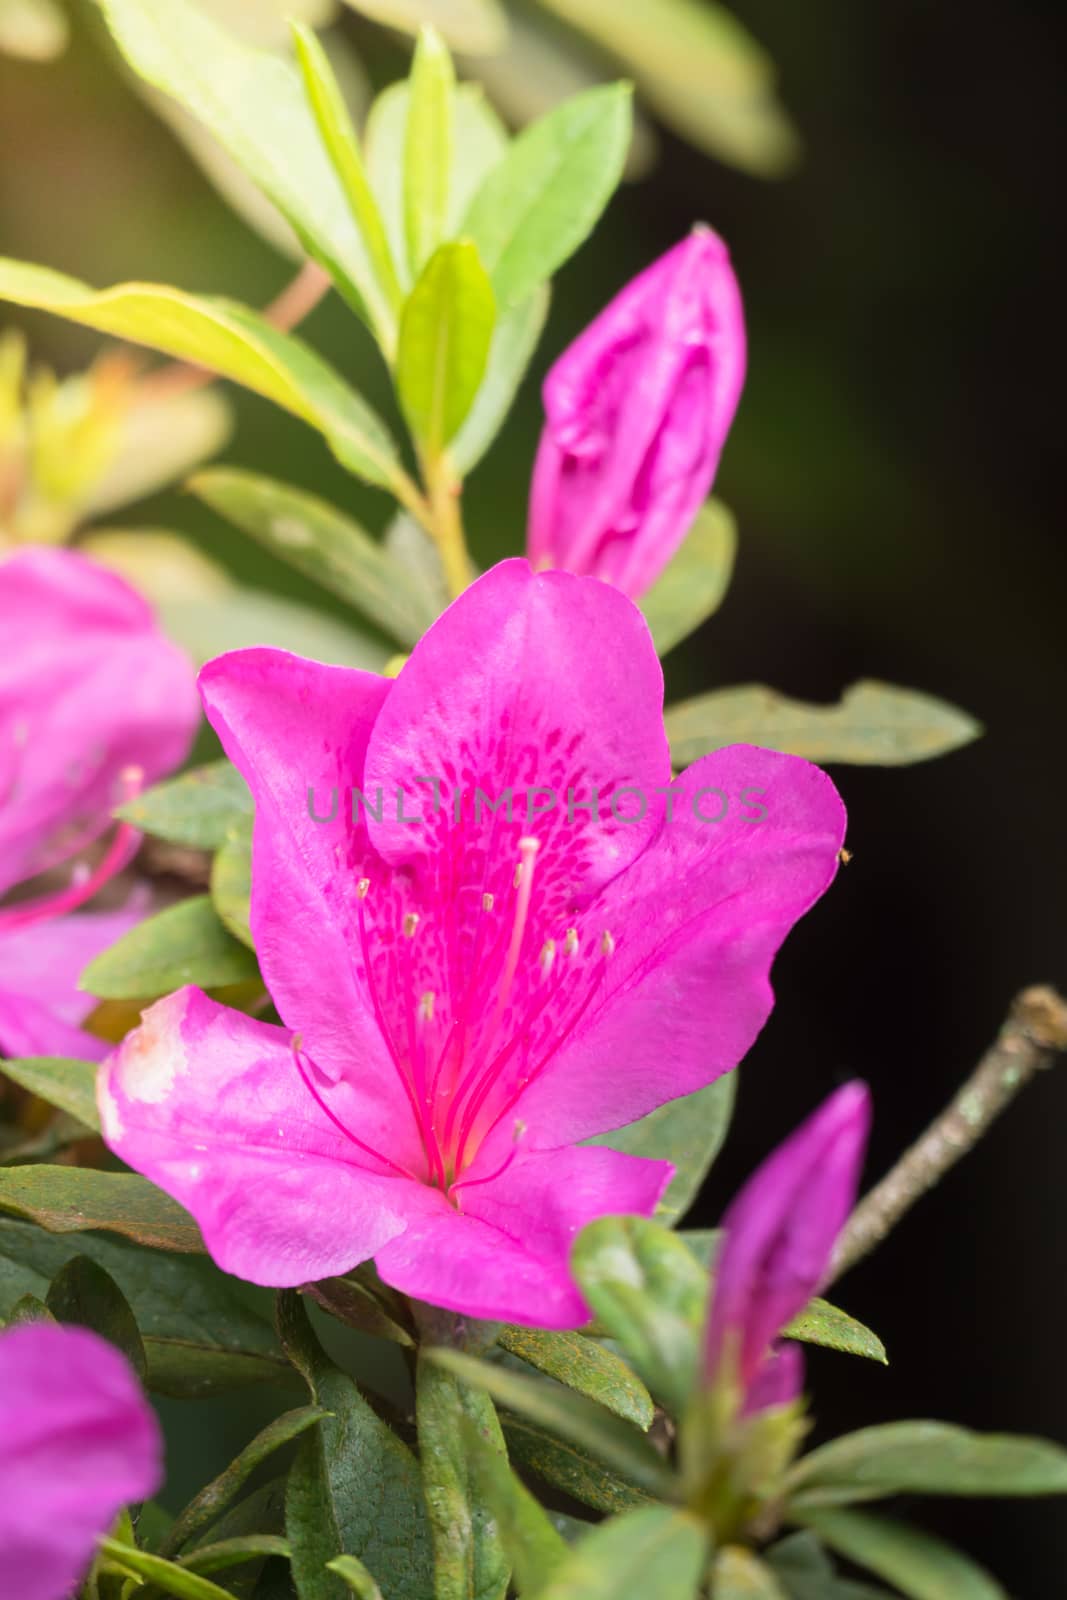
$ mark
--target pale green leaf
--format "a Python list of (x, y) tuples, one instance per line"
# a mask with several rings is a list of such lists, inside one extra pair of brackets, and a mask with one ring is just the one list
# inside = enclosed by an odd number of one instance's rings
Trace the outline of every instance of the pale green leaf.
[(429, 260), (403, 308), (397, 364), (397, 385), (402, 407), (414, 437), (430, 459), (438, 458), (466, 418), (485, 373), (495, 318), (493, 290), (473, 244), (466, 240), (442, 245)]
[(506, 15), (498, 0), (345, 0), (353, 9), (381, 23), (415, 35), (426, 24), (432, 25), (453, 49), (468, 55), (495, 54), (506, 38), (508, 23)]
[(677, 1169), (657, 1209), (657, 1217), (672, 1224), (689, 1209), (721, 1148), (731, 1121), (736, 1090), (736, 1075), (729, 1072), (704, 1089), (664, 1104), (641, 1121), (589, 1141), (646, 1159), (670, 1161)]
[(49, 61), (62, 54), (69, 41), (69, 28), (65, 14), (55, 0), (0, 0), (0, 53), (35, 62)]
[(491, 1508), (484, 1499), (469, 1463), (466, 1424), (502, 1462), (506, 1461), (505, 1447), (491, 1399), (480, 1389), (473, 1389), (425, 1357), (420, 1350), (416, 1368), (416, 1412), (422, 1480), (434, 1547), (435, 1600), (504, 1600), (511, 1574)]
[(95, 1097), (96, 1063), (63, 1058), (39, 1057), (35, 1058), (0, 1059), (0, 1073), (49, 1104), (66, 1112), (89, 1129), (99, 1130), (99, 1119)]
[(501, 1544), (514, 1573), (515, 1583), (521, 1595), (533, 1594), (555, 1570), (566, 1556), (567, 1546), (538, 1502), (512, 1470), (502, 1445), (490, 1430), (479, 1427), (475, 1419), (463, 1415), (460, 1419), (461, 1437), (470, 1476), (482, 1504), (486, 1507), (498, 1530)]
[(974, 740), (983, 730), (969, 715), (926, 694), (864, 679), (847, 690), (838, 705), (814, 705), (789, 699), (761, 684), (717, 690), (669, 707), (665, 720), (675, 766), (684, 767), (708, 752), (743, 741), (822, 763), (845, 763), (889, 766), (913, 763), (942, 755)]
[(701, 1524), (684, 1512), (658, 1506), (637, 1509), (601, 1524), (573, 1547), (537, 1600), (621, 1600), (622, 1596), (647, 1597), (652, 1600), (692, 1600), (698, 1591), (708, 1553), (708, 1536)]
[(200, 665), (229, 650), (268, 645), (320, 661), (372, 671), (382, 671), (390, 651), (353, 625), (337, 620), (318, 609), (263, 590), (232, 588), (223, 593), (195, 597), (183, 596), (158, 601), (157, 609), (166, 632)]
[(406, 123), (403, 162), (404, 227), (408, 266), (413, 279), (418, 280), (423, 268), (446, 236), (453, 149), (454, 70), (446, 44), (432, 27), (422, 27), (419, 34), (409, 82), (410, 94)]
[(631, 94), (626, 84), (590, 89), (557, 107), (521, 133), (483, 182), (468, 212), (462, 230), (474, 240), (492, 281), (502, 312), (522, 302), (574, 252), (593, 229), (620, 180), (629, 143), (631, 124)]
[(217, 760), (148, 789), (116, 810), (115, 814), (142, 831), (167, 841), (202, 850), (215, 850), (224, 842), (233, 824), (252, 817), (253, 803), (245, 780), (228, 760)]
[(774, 1574), (752, 1551), (739, 1546), (728, 1546), (719, 1553), (715, 1565), (712, 1591), (716, 1600), (789, 1600)]
[(207, 895), (198, 895), (174, 905), (136, 925), (84, 969), (79, 987), (101, 999), (150, 999), (171, 993), (189, 983), (204, 988), (219, 988), (257, 978), (258, 970), (254, 956), (223, 927)]
[(540, 339), (548, 313), (550, 295), (548, 285), (542, 285), (530, 296), (497, 319), (482, 382), (470, 411), (450, 446), (449, 455), (460, 476), (466, 476), (481, 459), (502, 427)]
[(230, 934), (251, 950), (255, 948), (250, 928), (251, 862), (251, 822), (247, 818), (234, 823), (216, 854), (212, 866), (210, 884), (211, 899), (219, 919)]
[(340, 1577), (359, 1600), (383, 1600), (379, 1587), (371, 1574), (361, 1561), (349, 1555), (344, 1555), (335, 1558), (326, 1564), (326, 1570)]
[(791, 1519), (810, 1527), (824, 1544), (894, 1586), (910, 1600), (1008, 1600), (1007, 1594), (997, 1581), (967, 1557), (927, 1533), (889, 1519), (853, 1511), (824, 1509), (790, 1513)]
[(183, 479), (193, 469), (225, 446), (233, 429), (230, 406), (219, 391), (206, 388), (140, 399), (124, 413), (117, 452), (83, 504), (85, 516), (97, 517), (141, 499), (172, 482)]
[(595, 1401), (645, 1431), (652, 1425), (654, 1410), (651, 1398), (642, 1383), (619, 1357), (596, 1341), (576, 1332), (508, 1326), (501, 1332), (498, 1342), (507, 1352), (549, 1377)]
[(658, 653), (662, 656), (690, 634), (718, 609), (726, 594), (733, 571), (737, 539), (735, 518), (721, 502), (712, 499), (701, 510), (681, 547), (654, 585), (642, 598), (640, 607), (649, 625)]
[(100, 1550), (108, 1560), (123, 1571), (142, 1578), (177, 1600), (233, 1600), (232, 1594), (207, 1578), (159, 1557), (108, 1537), (102, 1537), (99, 1541)]

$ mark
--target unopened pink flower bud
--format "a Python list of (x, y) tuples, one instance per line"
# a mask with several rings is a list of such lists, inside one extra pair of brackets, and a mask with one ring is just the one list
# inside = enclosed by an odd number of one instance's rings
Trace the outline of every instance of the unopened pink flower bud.
[(544, 384), (545, 424), (532, 478), (527, 549), (533, 565), (598, 576), (635, 598), (646, 590), (677, 550), (709, 492), (744, 381), (746, 346), (741, 298), (725, 245), (712, 230), (701, 226), (627, 285), (555, 363)]

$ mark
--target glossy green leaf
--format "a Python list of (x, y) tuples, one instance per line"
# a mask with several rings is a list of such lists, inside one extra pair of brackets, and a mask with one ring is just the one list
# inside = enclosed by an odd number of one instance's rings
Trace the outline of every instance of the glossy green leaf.
[(870, 1329), (824, 1300), (814, 1299), (803, 1312), (782, 1330), (785, 1336), (839, 1351), (864, 1357), (885, 1365), (889, 1364), (883, 1343)]
[(716, 1600), (789, 1600), (773, 1571), (751, 1551), (739, 1546), (729, 1546), (719, 1552), (714, 1566), (713, 1591)]
[(57, 1322), (78, 1325), (89, 1329), (116, 1346), (125, 1356), (143, 1383), (146, 1379), (148, 1367), (145, 1349), (132, 1308), (113, 1278), (99, 1263), (83, 1254), (71, 1258), (58, 1273), (49, 1288), (45, 1304)]
[(426, 1356), (473, 1386), (485, 1389), (497, 1403), (555, 1434), (559, 1438), (591, 1451), (607, 1466), (629, 1477), (635, 1484), (652, 1494), (668, 1493), (672, 1480), (668, 1467), (642, 1432), (593, 1401), (549, 1381), (529, 1377), (454, 1350), (433, 1349)]
[(640, 1158), (671, 1161), (676, 1171), (657, 1209), (657, 1218), (671, 1225), (690, 1208), (723, 1144), (732, 1116), (736, 1090), (736, 1074), (728, 1073), (703, 1090), (666, 1103), (640, 1121), (590, 1141)]
[(378, 417), (311, 348), (292, 335), (282, 333), (246, 307), (217, 298), (193, 296), (165, 286), (131, 283), (97, 292), (76, 280), (45, 268), (0, 257), (0, 299), (49, 312), (122, 339), (147, 346), (216, 373), (264, 396), (320, 431), (342, 464), (371, 482), (388, 487), (395, 479), (398, 464), (393, 442)]
[(211, 851), (222, 845), (233, 823), (252, 817), (253, 805), (247, 784), (235, 767), (227, 760), (217, 760), (144, 791), (135, 799), (118, 808), (115, 814), (139, 829), (155, 837), (192, 848)]
[(643, 1384), (617, 1355), (594, 1340), (577, 1333), (509, 1326), (504, 1328), (497, 1341), (506, 1351), (547, 1376), (595, 1401), (645, 1431), (650, 1427), (654, 1416), (654, 1405)]
[(657, 1222), (641, 1218), (605, 1217), (588, 1225), (578, 1236), (571, 1255), (572, 1270), (598, 1321), (616, 1341), (654, 1395), (677, 1416), (685, 1409), (695, 1380), (699, 1334), (705, 1314), (708, 1295), (708, 1277), (679, 1236)]
[(467, 417), (486, 370), (495, 317), (493, 290), (473, 244), (465, 240), (442, 245), (430, 258), (406, 302), (402, 316), (397, 363), (397, 385), (402, 408), (415, 439), (430, 459), (438, 457)]
[(417, 33), (422, 26), (431, 24), (454, 50), (470, 55), (493, 54), (502, 46), (507, 33), (507, 17), (497, 0), (345, 0), (357, 11), (383, 24), (410, 33)]
[(369, 270), (360, 288), (371, 312), (373, 324), (391, 359), (398, 309), (403, 296), (386, 233), (369, 181), (359, 140), (330, 60), (315, 34), (305, 26), (294, 22), (294, 39), (307, 98), (322, 140), (364, 244)]
[(217, 988), (257, 978), (258, 972), (254, 956), (223, 927), (208, 895), (198, 895), (176, 904), (136, 925), (83, 971), (80, 988), (102, 999), (149, 999), (171, 993), (188, 983), (204, 988)]
[(515, 1585), (521, 1595), (533, 1594), (551, 1575), (566, 1555), (567, 1546), (541, 1506), (512, 1470), (502, 1444), (492, 1429), (480, 1427), (474, 1418), (464, 1415), (460, 1420), (460, 1429), (468, 1470), (480, 1501), (487, 1509), (497, 1528), (500, 1542), (514, 1575)]
[(719, 608), (726, 594), (733, 572), (737, 542), (736, 522), (730, 511), (718, 500), (710, 500), (699, 512), (682, 546), (651, 589), (641, 598), (640, 607), (649, 625), (658, 653), (662, 656), (695, 630)]
[(286, 1506), (286, 1529), (292, 1548), (293, 1573), (303, 1600), (335, 1600), (346, 1593), (342, 1581), (326, 1571), (327, 1563), (346, 1553), (364, 1561), (391, 1600), (425, 1600), (433, 1591), (433, 1566), (430, 1537), (417, 1462), (407, 1448), (367, 1404), (353, 1380), (330, 1364), (316, 1341), (298, 1295), (288, 1293), (279, 1297), (279, 1328), (286, 1351), (308, 1384), (313, 1400), (332, 1413), (302, 1444), (290, 1472)]
[(475, 241), (491, 279), (502, 312), (521, 303), (568, 259), (591, 232), (621, 178), (631, 132), (631, 94), (626, 84), (594, 88), (570, 99), (524, 130), (486, 177), (467, 214), (462, 230)]
[(450, 448), (449, 455), (460, 476), (466, 476), (484, 455), (504, 424), (541, 336), (547, 316), (550, 296), (547, 285), (541, 285), (535, 292), (496, 320), (484, 375), (476, 397)]
[(327, 1563), (326, 1570), (337, 1575), (360, 1600), (383, 1600), (381, 1591), (368, 1569), (357, 1558), (346, 1555), (338, 1557)]
[(179, 1600), (233, 1600), (232, 1594), (209, 1579), (155, 1555), (108, 1537), (102, 1537), (99, 1541), (100, 1550), (108, 1560), (124, 1572), (132, 1574), (152, 1583), (165, 1594)]
[(926, 694), (864, 679), (851, 687), (836, 706), (813, 705), (793, 700), (759, 684), (714, 691), (669, 707), (665, 719), (674, 765), (682, 768), (708, 752), (743, 741), (824, 763), (869, 764), (887, 766), (908, 764), (940, 756), (977, 738), (983, 730), (970, 716)]
[(251, 884), (251, 824), (247, 818), (232, 825), (212, 864), (210, 887), (211, 899), (216, 913), (226, 930), (249, 949), (255, 949), (249, 923)]
[(95, 1093), (96, 1063), (63, 1058), (39, 1057), (0, 1060), (0, 1073), (49, 1104), (60, 1108), (89, 1129), (99, 1130), (99, 1121)]
[(419, 1352), (416, 1370), (416, 1415), (423, 1488), (433, 1541), (436, 1600), (505, 1600), (510, 1575), (493, 1512), (482, 1496), (470, 1468), (465, 1422), (503, 1462), (507, 1460), (504, 1443), (491, 1398), (481, 1390), (471, 1388)]
[(446, 236), (453, 154), (453, 111), (455, 76), (447, 46), (432, 26), (420, 28), (409, 81), (410, 96), (406, 124), (403, 163), (404, 230), (408, 265), (412, 278), (417, 281), (424, 266)]
[(200, 665), (226, 651), (264, 645), (340, 665), (379, 672), (390, 655), (387, 648), (349, 624), (330, 617), (321, 610), (263, 590), (237, 587), (217, 595), (163, 599), (157, 608), (166, 632)]
[(261, 475), (233, 469), (213, 469), (197, 475), (187, 486), (210, 506), (279, 557), (364, 614), (401, 644), (415, 645), (428, 624), (425, 606), (412, 596), (407, 573), (362, 526), (320, 498)]
[(88, 1256), (111, 1275), (134, 1311), (148, 1360), (148, 1386), (158, 1393), (180, 1397), (205, 1395), (285, 1377), (288, 1369), (270, 1323), (257, 1313), (250, 1302), (264, 1293), (235, 1283), (204, 1256), (150, 1252), (123, 1239), (103, 1234), (79, 1233), (61, 1238), (28, 1223), (0, 1217), (0, 1315), (9, 1315), (22, 1297), (44, 1298), (52, 1279), (76, 1255)]
[(795, 1520), (804, 1522), (828, 1547), (899, 1589), (910, 1600), (1009, 1600), (1001, 1585), (966, 1556), (923, 1531), (889, 1519), (854, 1511), (822, 1509), (797, 1513)]
[(212, 1525), (233, 1501), (242, 1487), (270, 1456), (317, 1425), (327, 1415), (320, 1406), (308, 1406), (284, 1413), (269, 1424), (243, 1449), (224, 1471), (200, 1491), (175, 1520), (161, 1548), (161, 1554), (174, 1555)]
[(137, 1175), (41, 1164), (0, 1170), (0, 1211), (37, 1223), (51, 1233), (74, 1233), (92, 1229), (118, 1233), (139, 1243), (161, 1250), (196, 1253), (204, 1250), (198, 1227), (184, 1210), (145, 1179)]
[(645, 1596), (659, 1600), (692, 1600), (697, 1595), (708, 1554), (708, 1536), (701, 1524), (684, 1512), (656, 1506), (637, 1509), (602, 1524), (572, 1548), (546, 1588), (539, 1593), (538, 1600), (621, 1600), (621, 1596)]
[(550, 1432), (519, 1417), (502, 1414), (501, 1420), (510, 1460), (526, 1474), (532, 1474), (576, 1501), (606, 1514), (615, 1514), (649, 1502), (651, 1497), (630, 1480), (606, 1467), (589, 1448), (559, 1439)]
[(356, 310), (366, 313), (376, 305), (376, 276), (368, 251), (307, 103), (300, 71), (279, 53), (249, 47), (186, 0), (103, 0), (104, 13), (119, 47), (136, 73), (192, 112), (286, 218), (308, 254), (321, 263)]
[(790, 1472), (789, 1494), (802, 1505), (840, 1505), (906, 1493), (918, 1493), (963, 1496), (1030, 1496), (1067, 1493), (1067, 1450), (1047, 1440), (1009, 1435), (979, 1434), (948, 1424), (926, 1421), (904, 1421), (864, 1429), (833, 1440), (803, 1458)]

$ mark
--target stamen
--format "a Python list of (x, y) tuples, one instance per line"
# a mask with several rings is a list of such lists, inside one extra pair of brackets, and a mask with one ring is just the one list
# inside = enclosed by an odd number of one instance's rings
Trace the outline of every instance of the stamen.
[(577, 952), (579, 945), (579, 940), (577, 930), (572, 927), (567, 930), (564, 942), (564, 951), (567, 956), (573, 956)]
[(550, 972), (555, 961), (556, 949), (556, 942), (549, 938), (544, 944), (539, 956), (539, 964), (546, 977)]
[(358, 900), (362, 901), (366, 899), (370, 886), (370, 879), (365, 877), (359, 880), (356, 891)]
[(402, 929), (405, 938), (412, 939), (417, 931), (420, 922), (420, 918), (418, 914), (413, 912), (408, 912), (403, 919)]
[(424, 1022), (432, 1021), (434, 1016), (435, 996), (433, 991), (427, 991), (420, 997), (419, 1008), (419, 1019)]
[(603, 933), (600, 944), (600, 951), (605, 957), (609, 957), (614, 953), (616, 946), (615, 941), (610, 931), (606, 930)]
[(498, 997), (492, 1032), (507, 1005), (518, 964), (529, 912), (536, 856), (540, 846), (539, 841), (532, 837), (523, 837), (518, 840), (521, 858), (517, 872), (516, 884), (517, 895), (511, 940), (504, 966)]
[(516, 1121), (514, 1131), (512, 1147), (502, 1165), (494, 1172), (484, 1177), (476, 1179), (461, 1178), (450, 1186), (449, 1194), (454, 1195), (460, 1189), (466, 1187), (475, 1187), (491, 1183), (503, 1175), (510, 1167), (518, 1154), (520, 1142), (526, 1132), (526, 1124), (521, 1121)]
[(482, 899), (482, 910), (487, 913), (493, 910), (495, 896), (488, 892), (483, 894)]
[(355, 1146), (399, 1175), (414, 1181), (418, 1181), (414, 1174), (407, 1169), (354, 1136), (329, 1107), (312, 1082), (303, 1064), (302, 1035), (297, 1033), (290, 1042), (295, 1064), (306, 1088), (320, 1109), (341, 1134)]

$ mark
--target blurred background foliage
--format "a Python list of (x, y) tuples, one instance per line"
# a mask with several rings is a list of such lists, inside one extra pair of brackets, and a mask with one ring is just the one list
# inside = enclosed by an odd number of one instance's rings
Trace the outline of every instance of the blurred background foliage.
[[(852, 865), (778, 963), (778, 1009), (743, 1071), (736, 1131), (712, 1178), (701, 1221), (712, 1221), (741, 1177), (833, 1084), (857, 1072), (872, 1082), (877, 1106), (871, 1177), (928, 1121), (996, 1030), (1012, 992), (1029, 980), (1065, 981), (1063, 828), (1066, 550), (1059, 534), (1061, 401), (1052, 334), (1061, 293), (1053, 236), (1057, 80), (1054, 14), (1033, 3), (959, 8), (947, 1), (734, 0), (741, 36), (727, 29), (717, 132), (710, 94), (670, 92), (638, 23), (658, 12), (663, 49), (685, 40), (683, 15), (719, 25), (720, 9), (697, 0), (550, 0), (511, 5), (508, 49), (463, 58), (517, 121), (590, 74), (630, 71), (645, 94), (632, 183), (619, 194), (594, 239), (558, 277), (548, 331), (503, 437), (471, 480), (466, 497), (475, 556), (483, 564), (521, 548), (527, 479), (540, 423), (538, 381), (549, 361), (626, 279), (702, 217), (727, 237), (746, 293), (751, 341), (750, 379), (717, 486), (739, 519), (738, 574), (723, 610), (668, 660), (671, 698), (727, 682), (764, 681), (798, 696), (831, 700), (853, 679), (870, 675), (928, 690), (969, 709), (987, 726), (985, 739), (940, 763), (890, 771), (850, 768), (837, 774), (851, 813)], [(849, 1309), (885, 1337), (890, 1371), (813, 1358), (810, 1376), (823, 1431), (913, 1414), (1067, 1438), (1067, 1386), (1062, 1377), (1065, 1080), (1038, 1084), (989, 1140), (847, 1285)], [(223, 204), (187, 151), (120, 73), (90, 2), (1, 1), (0, 70), (0, 252), (42, 262), (100, 284), (141, 277), (266, 304), (290, 276), (290, 263)], [(923, 1507), (923, 1517), (998, 1570), (1023, 1600), (1057, 1591), (1067, 1560), (1065, 1524), (1044, 1505), (1006, 1502), (991, 1519), (980, 1506)], [(225, 459), (313, 489), (378, 526), (384, 502), (345, 476), (313, 433), (250, 394), (232, 393), (236, 432)], [(173, 490), (108, 517), (109, 525), (181, 530), (239, 579), (317, 604), (331, 603), (189, 497)], [(409, 41), (346, 8), (331, 32), (354, 100), (405, 70)], [(311, 316), (307, 336), (388, 415), (387, 383), (364, 332), (334, 297)], [(67, 374), (89, 364), (100, 341), (53, 318), (24, 316), (33, 358)], [(366, 0), (377, 15), (493, 16), (497, 6)], [(213, 0), (246, 28), (261, 11), (326, 20), (327, 0), (284, 6)], [(202, 1442), (207, 1406), (172, 1401), (179, 1437)], [(253, 1425), (237, 1406), (219, 1464)], [(784, 112), (761, 48), (779, 65)]]

